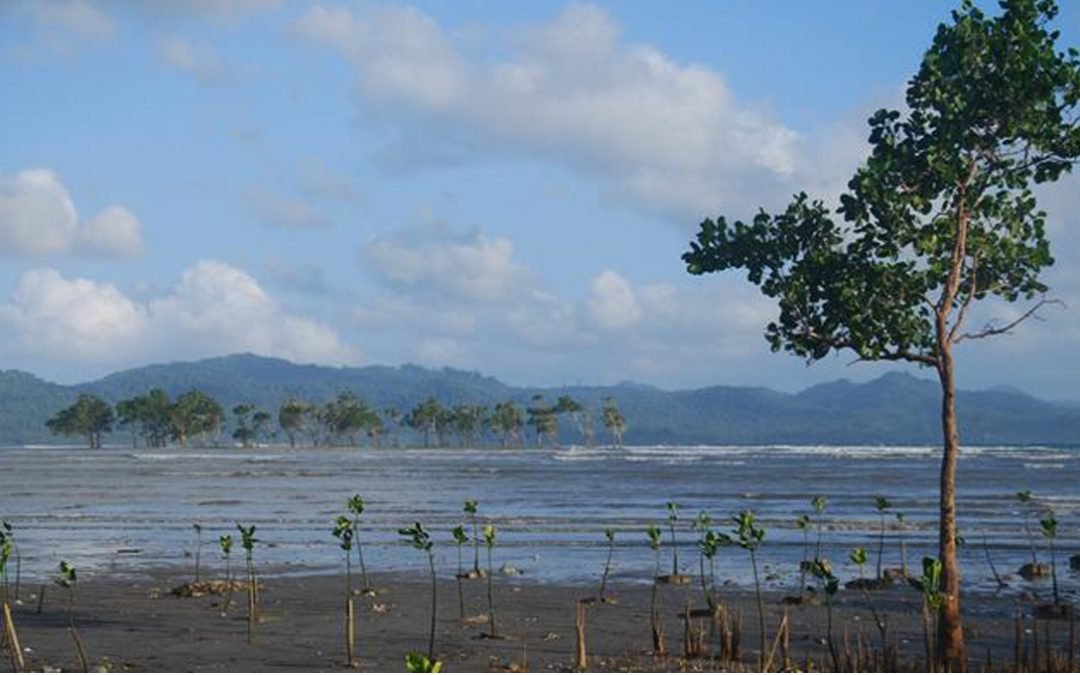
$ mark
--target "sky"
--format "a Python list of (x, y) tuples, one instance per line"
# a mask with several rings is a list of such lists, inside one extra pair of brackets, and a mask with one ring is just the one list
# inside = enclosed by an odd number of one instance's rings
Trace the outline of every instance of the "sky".
[[(674, 389), (727, 383), (794, 390), (841, 377), (861, 382), (902, 366), (855, 363), (848, 353), (809, 366), (797, 357), (771, 353), (762, 333), (776, 308), (737, 272), (692, 278), (680, 258), (703, 218), (781, 209), (798, 190), (833, 201), (868, 151), (866, 119), (876, 108), (902, 106), (904, 88), (952, 2), (643, 2), (292, 2), (273, 0), (7, 0), (0, 4), (0, 351), (0, 368), (18, 368), (61, 383), (80, 382), (131, 366), (246, 352), (327, 365), (416, 364), (474, 370), (520, 385), (607, 384), (630, 380)], [(958, 348), (958, 382), (965, 388), (1009, 386), (1049, 399), (1075, 400), (1080, 371), (1080, 175), (1042, 192), (1056, 264), (1044, 277), (1064, 306), (1051, 307), (1010, 335)], [(1062, 46), (1080, 46), (1080, 4), (1067, 3), (1057, 21)], [(1009, 318), (1017, 308), (991, 305), (979, 319)]]

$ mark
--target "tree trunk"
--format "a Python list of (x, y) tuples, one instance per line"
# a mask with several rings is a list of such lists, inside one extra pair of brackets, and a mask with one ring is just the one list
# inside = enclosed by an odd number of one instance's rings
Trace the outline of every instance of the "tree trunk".
[(937, 641), (939, 665), (951, 672), (965, 671), (967, 665), (965, 641), (963, 632), (960, 595), (960, 571), (957, 558), (955, 496), (955, 471), (960, 449), (960, 440), (955, 405), (955, 389), (953, 359), (949, 349), (946, 344), (941, 352), (938, 370), (942, 391), (942, 426), (944, 446), (940, 478), (939, 558), (942, 564), (941, 592), (943, 597), (943, 603), (940, 610)]

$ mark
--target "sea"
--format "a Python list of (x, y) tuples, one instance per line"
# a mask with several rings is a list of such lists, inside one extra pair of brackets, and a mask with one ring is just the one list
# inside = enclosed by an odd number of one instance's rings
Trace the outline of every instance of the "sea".
[[(360, 494), (365, 503), (360, 535), (366, 567), (373, 572), (423, 570), (425, 555), (409, 546), (397, 530), (418, 522), (431, 534), (440, 574), (454, 574), (459, 554), (449, 532), (460, 523), (471, 529), (462, 507), (465, 499), (478, 500), (478, 523), (496, 526), (495, 566), (514, 575), (515, 583), (597, 583), (610, 552), (604, 530), (614, 530), (611, 584), (649, 583), (656, 563), (644, 530), (652, 523), (665, 528), (660, 570), (670, 572), (673, 564), (667, 502), (677, 503), (675, 538), (681, 572), (696, 574), (700, 564), (692, 521), (705, 511), (715, 532), (731, 532), (735, 514), (750, 509), (766, 531), (759, 555), (766, 586), (782, 590), (799, 584), (798, 562), (820, 546), (842, 580), (861, 573), (848, 559), (853, 547), (867, 548), (873, 575), (884, 526), (883, 566), (901, 566), (902, 541), (909, 569), (920, 570), (922, 557), (935, 555), (940, 448), (915, 446), (646, 446), (548, 449), (260, 448), (157, 449), (56, 447), (0, 447), (0, 517), (14, 528), (24, 579), (46, 580), (62, 559), (74, 564), (82, 576), (138, 577), (163, 568), (191, 570), (197, 547), (204, 574), (224, 566), (217, 539), (224, 533), (238, 539), (237, 524), (256, 525), (255, 562), (266, 575), (336, 573), (344, 569), (343, 553), (330, 531), (352, 495)], [(1015, 571), (1031, 558), (1032, 543), (1040, 561), (1050, 561), (1049, 541), (1041, 534), (1038, 518), (1051, 509), (1059, 524), (1055, 547), (1061, 588), (1068, 598), (1080, 595), (1080, 576), (1068, 569), (1068, 556), (1080, 553), (1080, 448), (1076, 447), (965, 447), (958, 468), (958, 511), (964, 588), (989, 592), (998, 589), (990, 565), (1009, 583), (1004, 593), (1048, 594), (1050, 581), (1024, 582)], [(736, 545), (720, 549), (714, 561), (717, 583), (744, 587), (753, 580), (748, 553)], [(883, 517), (874, 506), (879, 494), (892, 504)], [(818, 494), (827, 500), (824, 512), (816, 513), (810, 502)], [(808, 531), (796, 527), (799, 514), (812, 516)], [(1030, 489), (1034, 500), (1025, 507), (1015, 495)], [(461, 551), (467, 567), (475, 555), (471, 542)]]

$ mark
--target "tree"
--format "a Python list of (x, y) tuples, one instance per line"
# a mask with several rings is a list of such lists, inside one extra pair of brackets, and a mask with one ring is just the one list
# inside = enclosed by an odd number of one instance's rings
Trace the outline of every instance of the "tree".
[[(939, 557), (942, 566), (938, 661), (941, 666), (961, 670), (966, 661), (960, 602), (960, 573), (956, 552), (955, 469), (961, 446), (955, 405), (954, 348), (963, 342), (1008, 333), (1048, 303), (1038, 272), (1053, 262), (1045, 232), (1046, 213), (1038, 209), (1032, 185), (1054, 181), (1070, 170), (1080, 151), (1080, 131), (1076, 119), (1080, 88), (1080, 61), (1074, 49), (1063, 55), (1054, 47), (1058, 34), (1047, 27), (1058, 11), (1052, 0), (1002, 0), (1002, 13), (992, 19), (968, 1), (941, 26), (906, 92), (907, 111), (879, 110), (869, 119), (871, 154), (849, 183), (834, 220), (831, 209), (801, 193), (778, 215), (761, 211), (750, 223), (706, 220), (683, 258), (691, 275), (742, 268), (765, 295), (778, 300), (780, 316), (765, 328), (773, 351), (785, 350), (814, 362), (834, 351), (850, 350), (862, 361), (905, 361), (935, 369), (940, 383), (943, 448), (940, 481)], [(1028, 305), (1012, 319), (972, 330), (966, 323), (977, 300), (1027, 301)]]
[(117, 403), (116, 410), (120, 424), (130, 429), (135, 434), (142, 437), (145, 446), (149, 448), (164, 447), (169, 439), (173, 435), (172, 404), (163, 390), (156, 388), (144, 394)]
[(546, 402), (542, 394), (537, 394), (532, 397), (532, 406), (527, 409), (528, 419), (527, 424), (534, 428), (538, 448), (544, 445), (545, 438), (554, 438), (557, 442), (558, 430), (558, 419), (556, 409)]
[(114, 413), (111, 405), (99, 397), (85, 393), (79, 395), (75, 403), (57, 413), (47, 421), (46, 425), (52, 433), (67, 436), (82, 436), (90, 449), (99, 449), (101, 445), (101, 434), (111, 432), (114, 419)]
[(493, 432), (501, 437), (501, 442), (504, 448), (520, 444), (521, 440), (522, 418), (521, 409), (511, 401), (505, 401), (496, 404), (490, 419), (490, 425)]
[(180, 396), (171, 407), (172, 434), (181, 446), (185, 447), (191, 438), (197, 436), (201, 437), (201, 444), (205, 446), (210, 439), (216, 439), (220, 434), (224, 411), (218, 402), (200, 390), (192, 390)]
[(486, 406), (481, 405), (459, 404), (452, 410), (452, 417), (455, 430), (458, 436), (459, 444), (462, 448), (474, 446), (478, 435), (483, 429), (483, 425), (487, 412)]
[(439, 401), (432, 397), (430, 397), (416, 406), (406, 417), (404, 423), (411, 428), (424, 435), (424, 447), (431, 447), (433, 438), (437, 438), (445, 412)]
[(621, 413), (614, 398), (606, 397), (602, 411), (602, 422), (610, 437), (614, 447), (621, 447), (623, 443), (623, 438), (626, 428), (626, 424), (625, 419)]
[(309, 405), (294, 398), (290, 398), (281, 404), (278, 413), (278, 425), (288, 438), (291, 447), (295, 447), (297, 438), (305, 429), (308, 421), (307, 416)]
[(236, 419), (235, 428), (232, 435), (235, 440), (240, 441), (243, 447), (247, 448), (251, 446), (255, 437), (255, 431), (251, 423), (249, 416), (256, 410), (252, 404), (246, 403), (235, 404), (232, 411)]
[(585, 409), (580, 403), (568, 395), (561, 395), (558, 399), (555, 408), (556, 414), (569, 414), (574, 427), (577, 429), (583, 440), (586, 440), (586, 432), (584, 427), (583, 420)]

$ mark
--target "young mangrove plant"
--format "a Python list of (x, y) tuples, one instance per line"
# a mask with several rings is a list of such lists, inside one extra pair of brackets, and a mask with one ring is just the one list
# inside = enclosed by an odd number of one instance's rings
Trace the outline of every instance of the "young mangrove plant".
[(478, 501), (469, 499), (464, 501), (463, 508), (464, 513), (469, 521), (473, 532), (474, 554), (474, 564), (472, 569), (466, 574), (466, 578), (477, 578), (482, 577), (484, 573), (480, 566), (479, 549), (480, 538), (478, 520)]
[(1033, 496), (1030, 490), (1016, 492), (1016, 497), (1019, 503), (1024, 520), (1024, 531), (1029, 544), (1031, 559), (1032, 569), (1036, 577), (1040, 567), (1037, 557), (1036, 545), (1030, 522), (1033, 505)]
[(659, 598), (659, 576), (661, 560), (661, 541), (662, 533), (660, 528), (654, 524), (650, 524), (646, 529), (649, 545), (654, 553), (654, 570), (650, 608), (651, 630), (654, 654), (660, 656), (666, 656), (666, 645)]
[(875, 578), (879, 581), (883, 579), (883, 569), (882, 564), (886, 531), (885, 518), (887, 511), (891, 508), (891, 504), (888, 499), (881, 495), (874, 496), (875, 506), (878, 513), (880, 521), (879, 542)]
[[(15, 559), (15, 578), (14, 589), (12, 597), (14, 602), (18, 602), (20, 598), (21, 572), (21, 554), (16, 540), (14, 534), (13, 527), (9, 521), (2, 521), (2, 530), (0, 530), (0, 542), (7, 542), (10, 546), (13, 552)], [(5, 577), (5, 587), (7, 582)]]
[(226, 616), (232, 600), (233, 587), (231, 563), (231, 553), (234, 541), (230, 534), (219, 535), (219, 548), (225, 561), (225, 594), (224, 603), (222, 609), (222, 616)]
[(705, 541), (706, 535), (712, 523), (712, 519), (706, 511), (701, 510), (691, 523), (691, 527), (692, 531), (699, 533), (698, 547), (699, 557), (699, 579), (702, 591), (706, 601), (707, 606), (711, 609), (713, 608), (713, 601), (710, 594), (708, 580), (705, 573), (705, 566), (706, 554)]
[(814, 522), (816, 529), (815, 559), (821, 559), (821, 553), (824, 520), (823, 515), (826, 509), (827, 503), (825, 496), (821, 495), (816, 495), (811, 500), (811, 505), (816, 516)]
[(797, 528), (802, 532), (803, 542), (802, 553), (799, 564), (799, 581), (798, 592), (796, 597), (801, 600), (804, 596), (806, 592), (806, 576), (812, 566), (812, 561), (809, 557), (809, 533), (812, 520), (809, 515), (804, 513), (799, 515), (796, 519), (795, 523)]
[(733, 518), (736, 526), (734, 532), (738, 545), (748, 551), (750, 555), (753, 571), (760, 632), (760, 666), (762, 671), (768, 671), (770, 665), (767, 650), (767, 639), (764, 602), (762, 594), (756, 555), (757, 550), (763, 542), (766, 534), (765, 530), (758, 524), (752, 511), (746, 509)]
[(256, 526), (252, 525), (246, 528), (237, 522), (237, 527), (240, 533), (242, 546), (245, 551), (248, 605), (247, 630), (247, 640), (249, 644), (254, 642), (254, 632), (258, 614), (258, 604), (257, 581), (254, 564), (253, 555), (254, 546), (258, 540), (254, 537)]
[[(399, 535), (404, 536), (412, 547), (427, 554), (431, 580), (431, 605), (430, 628), (427, 654), (427, 658), (433, 667), (441, 667), (441, 663), (434, 660), (434, 646), (436, 627), (437, 605), (437, 582), (432, 540), (428, 532), (423, 529), (421, 523), (415, 522), (413, 526), (399, 529)], [(426, 672), (440, 672), (434, 670)]]
[(922, 614), (926, 660), (925, 666), (927, 671), (935, 672), (941, 658), (937, 651), (937, 641), (939, 618), (940, 611), (945, 601), (942, 591), (941, 579), (943, 566), (938, 559), (931, 557), (924, 557), (922, 561), (923, 573), (918, 581), (918, 585), (923, 594), (923, 601)]
[(75, 622), (75, 609), (76, 595), (75, 590), (77, 579), (76, 569), (66, 561), (62, 561), (59, 566), (59, 573), (55, 580), (58, 585), (68, 589), (68, 608), (69, 630), (74, 643), (81, 672), (89, 672), (89, 665), (82, 642), (77, 630)]
[(465, 610), (462, 580), (466, 576), (463, 567), (463, 546), (470, 540), (465, 531), (464, 526), (459, 525), (450, 532), (457, 547), (458, 570), (456, 575), (457, 591), (459, 602), (459, 619), (465, 619)]
[(10, 604), (11, 596), (9, 592), (8, 567), (14, 548), (13, 541), (6, 530), (0, 533), (0, 586), (3, 590), (0, 594), (0, 623), (3, 627), (3, 632), (0, 636), (0, 647), (7, 645), (9, 650), (13, 672), (22, 672), (25, 667), (22, 649), (14, 622), (13, 615)]
[(405, 657), (406, 671), (410, 673), (441, 673), (443, 669), (443, 663), (440, 661), (433, 661), (425, 655), (412, 652), (408, 652)]
[(858, 568), (858, 585), (868, 605), (880, 635), (883, 655), (888, 648), (887, 633), (887, 624), (885, 618), (879, 614), (871, 596), (867, 588), (865, 572), (865, 567), (868, 562), (868, 555), (866, 549), (861, 547), (853, 549), (850, 553), (849, 558)]
[(678, 521), (678, 511), (679, 505), (674, 502), (667, 502), (666, 507), (668, 515), (667, 519), (670, 536), (673, 560), (671, 574), (660, 578), (661, 582), (677, 585), (685, 584), (689, 582), (689, 578), (685, 575), (681, 574), (679, 569), (678, 554), (678, 545), (676, 535), (676, 525)]
[(1058, 523), (1052, 510), (1048, 510), (1043, 518), (1040, 519), (1040, 524), (1043, 536), (1048, 540), (1051, 558), (1050, 569), (1051, 573), (1054, 603), (1055, 606), (1061, 606), (1056, 568), (1056, 555), (1055, 542)]
[(603, 531), (607, 542), (607, 556), (601, 579), (597, 596), (599, 601), (603, 603), (610, 603), (616, 600), (613, 598), (608, 598), (605, 594), (607, 581), (610, 575), (615, 544), (616, 530), (608, 528)]
[(494, 575), (493, 562), (493, 553), (496, 537), (496, 527), (489, 523), (484, 525), (483, 534), (487, 555), (487, 596), (489, 615), (489, 637), (498, 637), (493, 588), (493, 579)]
[(840, 672), (841, 666), (839, 652), (833, 638), (833, 600), (839, 589), (839, 582), (832, 570), (831, 565), (827, 560), (820, 558), (815, 558), (810, 571), (824, 591), (827, 617), (826, 628), (826, 641), (833, 664), (834, 672)]
[(897, 523), (901, 557), (901, 575), (905, 582), (908, 578), (907, 554), (905, 529), (906, 531), (905, 517), (904, 513), (896, 510), (895, 515)]
[(202, 538), (201, 540), (202, 526), (198, 523), (194, 523), (193, 526), (195, 542), (194, 551), (194, 557), (195, 561), (194, 570), (194, 577), (195, 583), (199, 583), (201, 580), (201, 556)]
[(352, 537), (355, 547), (360, 568), (362, 585), (361, 592), (368, 594), (374, 594), (374, 589), (370, 582), (363, 557), (359, 529), (360, 519), (365, 509), (365, 504), (363, 499), (360, 494), (356, 494), (348, 500), (347, 505), (349, 510), (352, 515), (351, 523)]
[(351, 561), (354, 535), (352, 527), (352, 523), (348, 517), (342, 516), (336, 520), (332, 533), (339, 542), (339, 546), (344, 552), (346, 572), (345, 582), (345, 621), (346, 663), (347, 667), (356, 667), (357, 663), (355, 656), (355, 619)]

